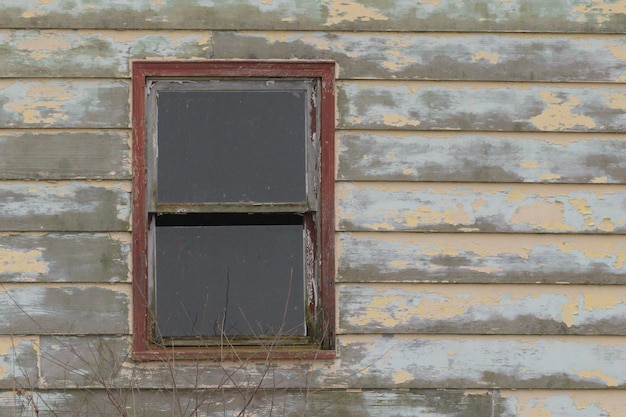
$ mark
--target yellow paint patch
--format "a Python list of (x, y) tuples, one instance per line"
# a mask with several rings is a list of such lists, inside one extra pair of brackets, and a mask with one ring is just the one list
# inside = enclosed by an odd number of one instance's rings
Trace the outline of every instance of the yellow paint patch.
[(301, 38), (300, 40), (305, 43), (314, 47), (320, 50), (325, 50), (329, 51), (333, 48), (339, 48), (342, 46), (330, 41), (330, 40), (310, 35)]
[(571, 199), (570, 201), (573, 206), (580, 214), (585, 215), (591, 215), (592, 213), (586, 199), (582, 198), (583, 199)]
[(551, 173), (547, 173), (539, 176), (539, 179), (543, 181), (553, 181), (557, 180), (561, 178), (561, 175)]
[(530, 225), (533, 229), (561, 231), (569, 231), (576, 230), (575, 227), (564, 222), (564, 208), (562, 203), (558, 202), (553, 203), (547, 202), (535, 202), (531, 204), (519, 207), (509, 220), (511, 225)]
[(495, 53), (490, 53), (486, 51), (480, 51), (475, 54), (472, 58), (472, 62), (475, 62), (480, 60), (484, 60), (492, 64), (497, 64), (499, 60), (499, 54)]
[(517, 415), (520, 417), (552, 417), (552, 412), (546, 409), (547, 403), (539, 401), (541, 402), (531, 403), (529, 402), (525, 404), (518, 403), (516, 406), (517, 410)]
[(401, 384), (410, 381), (414, 379), (413, 375), (403, 370), (399, 370), (394, 376), (394, 383), (397, 384)]
[(601, 177), (596, 177), (591, 180), (591, 183), (600, 184), (604, 184), (608, 182), (608, 178), (605, 176)]
[(597, 309), (609, 309), (619, 304), (623, 304), (625, 300), (617, 298), (613, 293), (592, 293), (586, 292), (583, 296), (583, 305), (585, 309), (590, 311)]
[(535, 161), (523, 161), (520, 163), (520, 167), (524, 168), (535, 169), (539, 168), (539, 164)]
[(613, 55), (615, 57), (622, 60), (626, 60), (626, 47), (619, 43), (616, 45), (608, 47), (610, 51)]
[(396, 127), (411, 126), (418, 126), (422, 123), (418, 120), (414, 120), (410, 119), (403, 115), (397, 114), (384, 114), (383, 117), (383, 124)]
[(17, 273), (30, 274), (35, 273), (40, 274), (44, 274), (49, 271), (48, 264), (43, 259), (43, 252), (40, 250), (29, 250), (23, 251), (4, 248), (0, 247), (0, 273)]
[(615, 226), (613, 222), (608, 218), (604, 218), (600, 224), (598, 225), (598, 229), (605, 232), (611, 232), (615, 230)]
[(607, 385), (612, 387), (620, 385), (617, 378), (609, 376), (599, 371), (581, 371), (577, 374), (583, 378), (592, 378), (594, 377), (603, 380)]
[(415, 227), (424, 224), (439, 224), (443, 223), (452, 225), (467, 224), (471, 222), (470, 216), (464, 208), (462, 203), (458, 203), (455, 210), (447, 212), (439, 211), (429, 206), (422, 206), (418, 207), (417, 211), (405, 212), (403, 213), (404, 221), (408, 227)]
[(262, 3), (264, 5), (271, 5), (273, 4), (273, 0), (262, 0), (261, 4)]
[(367, 7), (353, 0), (325, 0), (326, 3), (330, 3), (328, 7), (329, 9), (329, 15), (325, 25), (330, 26), (345, 22), (380, 20), (388, 20), (389, 18), (381, 13), (379, 9)]
[(23, 13), (22, 12), (22, 17), (25, 18), (32, 18), (41, 16), (45, 14), (46, 13), (42, 10), (28, 10)]
[(555, 94), (543, 90), (540, 95), (547, 107), (541, 114), (531, 118), (533, 125), (542, 130), (560, 130), (569, 129), (582, 126), (588, 128), (593, 128), (597, 125), (592, 118), (582, 115), (573, 113), (573, 109), (580, 103), (579, 99), (573, 96), (569, 96), (565, 99), (560, 98)]
[(579, 310), (578, 295), (572, 295), (568, 297), (568, 302), (561, 305), (561, 318), (563, 322), (569, 327), (573, 326), (575, 322), (575, 316), (578, 315)]
[(614, 109), (626, 111), (626, 94), (616, 94), (612, 93), (614, 94), (606, 94), (605, 96), (607, 99), (607, 106)]
[(616, 2), (613, 0), (605, 1), (607, 0), (593, 0), (594, 5), (579, 5), (571, 10), (575, 13), (579, 13), (580, 15), (577, 19), (577, 21), (582, 22), (588, 21), (588, 16), (592, 14), (595, 18), (597, 23), (602, 23), (609, 20), (607, 16), (613, 14), (621, 15), (626, 14), (626, 0), (620, 0)]

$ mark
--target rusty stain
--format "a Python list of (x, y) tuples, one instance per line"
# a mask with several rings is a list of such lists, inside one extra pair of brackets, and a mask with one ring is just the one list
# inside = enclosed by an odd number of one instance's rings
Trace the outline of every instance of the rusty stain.
[(553, 93), (545, 91), (540, 91), (540, 96), (546, 105), (546, 109), (540, 114), (531, 118), (533, 125), (542, 130), (557, 130), (569, 129), (578, 127), (595, 128), (596, 124), (592, 118), (580, 114), (576, 114), (571, 111), (580, 103), (579, 99), (571, 95), (564, 99)]
[(353, 0), (323, 0), (330, 5), (328, 5), (329, 13), (325, 26), (330, 26), (345, 22), (380, 20), (390, 20), (387, 16), (381, 14), (379, 9), (365, 6)]

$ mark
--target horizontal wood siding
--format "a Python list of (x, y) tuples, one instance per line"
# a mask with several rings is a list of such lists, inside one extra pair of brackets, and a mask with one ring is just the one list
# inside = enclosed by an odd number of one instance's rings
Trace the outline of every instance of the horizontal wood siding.
[(604, 236), (598, 235), (529, 234), (521, 235), (463, 233), (459, 234), (437, 233), (374, 232), (356, 233), (339, 233), (337, 240), (337, 282), (382, 282), (518, 284), (623, 284), (626, 280), (626, 243), (621, 235)]
[(10, 28), (59, 28), (138, 29), (148, 28), (169, 29), (204, 29), (209, 28), (234, 30), (253, 29), (301, 29), (325, 31), (331, 29), (370, 31), (493, 31), (622, 33), (626, 21), (624, 3), (618, 0), (515, 0), (504, 2), (493, 2), (489, 0), (476, 0), (460, 3), (455, 1), (417, 2), (410, 0), (396, 0), (392, 4), (378, 0), (353, 1), (339, 0), (280, 0), (260, 2), (252, 0), (218, 0), (208, 3), (201, 0), (176, 0), (165, 2), (155, 2), (151, 0), (82, 0), (76, 3), (62, 2), (41, 3), (37, 0), (3, 0), (0, 10), (2, 26)]
[[(276, 415), (355, 416), (617, 417), (626, 409), (626, 114), (626, 5), (623, 0), (396, 0), (76, 0), (0, 0), (0, 393), (0, 416), (117, 415), (123, 409), (136, 416), (192, 415), (196, 406), (201, 415)], [(239, 350), (240, 361), (172, 361), (136, 362), (132, 360), (131, 273), (131, 61), (143, 59), (212, 59), (336, 60), (336, 196), (335, 234), (337, 353), (336, 359), (260, 361)]]

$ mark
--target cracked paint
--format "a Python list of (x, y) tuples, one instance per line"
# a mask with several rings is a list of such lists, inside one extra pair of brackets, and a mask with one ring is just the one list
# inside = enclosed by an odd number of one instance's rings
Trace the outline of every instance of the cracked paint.
[(16, 250), (6, 247), (0, 247), (0, 275), (4, 273), (43, 274), (47, 273), (49, 269), (48, 263), (43, 260), (43, 251), (39, 249), (33, 250)]

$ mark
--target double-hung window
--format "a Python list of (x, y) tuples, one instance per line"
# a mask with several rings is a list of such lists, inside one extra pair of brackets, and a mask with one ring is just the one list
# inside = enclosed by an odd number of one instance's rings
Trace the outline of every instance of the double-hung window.
[(134, 294), (134, 357), (145, 360), (173, 354), (179, 356), (240, 356), (240, 351), (266, 355), (268, 345), (276, 356), (326, 356), (334, 349), (333, 230), (334, 134), (334, 64), (329, 62), (269, 61), (138, 61), (133, 63), (133, 263)]

